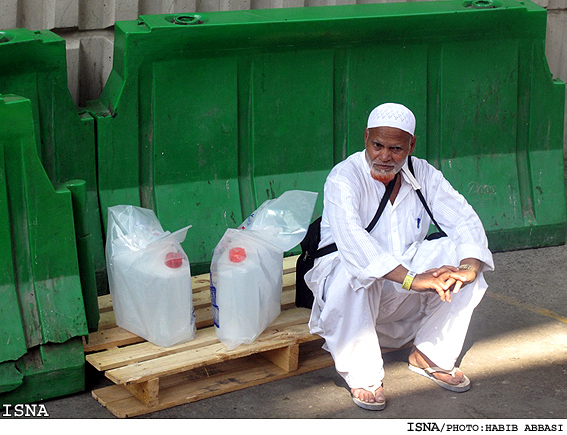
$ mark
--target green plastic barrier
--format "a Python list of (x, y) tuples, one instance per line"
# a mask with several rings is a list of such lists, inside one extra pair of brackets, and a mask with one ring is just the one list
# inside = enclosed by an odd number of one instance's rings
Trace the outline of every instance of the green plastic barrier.
[[(82, 249), (90, 249), (90, 253), (85, 254), (80, 258), (92, 258), (94, 266), (90, 263), (80, 265), (84, 275), (92, 272), (93, 268), (99, 275), (100, 293), (106, 289), (105, 264), (96, 178), (95, 127), (93, 117), (86, 112), (77, 110), (68, 88), (65, 40), (49, 31), (32, 31), (25, 29), (0, 30), (0, 94), (16, 94), (31, 100), (35, 131), (35, 138), (37, 150), (47, 174), (55, 186), (62, 186), (70, 180), (79, 179), (84, 180), (86, 189), (86, 199), (83, 204), (85, 216), (85, 227), (81, 239), (88, 238), (88, 243), (82, 242)], [(95, 298), (84, 298), (88, 312), (98, 312), (96, 300), (96, 279), (89, 277), (86, 281), (95, 288), (86, 290), (87, 294), (94, 294)], [(95, 330), (99, 319), (89, 314), (89, 327)]]
[[(381, 102), (396, 101), (411, 107), (417, 116), (417, 154), (435, 164), (472, 204), (483, 219), (492, 250), (505, 250), (565, 243), (566, 219), (562, 138), (565, 84), (552, 80), (545, 57), (546, 10), (528, 1), (501, 0), (439, 1), (167, 15), (141, 16), (138, 21), (116, 22), (114, 66), (101, 97), (87, 106), (96, 120), (100, 202), (104, 221), (107, 207), (119, 204), (132, 204), (154, 209), (165, 229), (174, 230), (193, 223), (184, 246), (195, 271), (206, 270), (212, 250), (226, 229), (237, 225), (261, 203), (293, 188), (320, 192), (331, 166), (362, 147), (366, 118), (371, 109)], [(321, 213), (321, 194), (315, 212)]]
[(32, 402), (84, 390), (84, 356), (81, 336), (88, 334), (78, 263), (71, 191), (65, 188), (55, 189), (47, 176), (37, 153), (32, 105), (28, 99), (12, 95), (0, 95), (0, 247), (0, 394), (0, 404)]

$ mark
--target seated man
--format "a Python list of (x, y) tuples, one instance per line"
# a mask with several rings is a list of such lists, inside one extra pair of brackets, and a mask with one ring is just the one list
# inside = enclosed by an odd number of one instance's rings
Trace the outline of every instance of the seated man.
[[(487, 288), (482, 271), (493, 270), (493, 261), (481, 221), (470, 205), (449, 183), (440, 172), (424, 160), (411, 157), (415, 176), (408, 168), (408, 159), (415, 149), (415, 117), (410, 110), (400, 104), (386, 103), (375, 108), (370, 114), (365, 135), (365, 150), (354, 154), (334, 167), (325, 183), (320, 248), (335, 242), (339, 250), (315, 260), (315, 266), (305, 275), (305, 281), (313, 292), (315, 299), (309, 324), (311, 332), (325, 338), (324, 348), (332, 354), (336, 369), (349, 385), (355, 403), (364, 409), (381, 410), (386, 403), (382, 385), (384, 374), (381, 348), (398, 348), (413, 340), (413, 346), (409, 359), (409, 368), (451, 391), (462, 392), (470, 389), (470, 380), (454, 365), (461, 352), (474, 307), (479, 304)], [(435, 220), (447, 236), (433, 240), (425, 240), (431, 220), (415, 191), (420, 188)], [(365, 229), (374, 216), (388, 184), (395, 179), (395, 184), (389, 200), (378, 222), (369, 234)]]

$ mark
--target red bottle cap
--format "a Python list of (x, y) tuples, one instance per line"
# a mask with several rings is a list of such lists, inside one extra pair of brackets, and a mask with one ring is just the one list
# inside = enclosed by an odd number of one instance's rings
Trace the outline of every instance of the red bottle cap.
[(229, 259), (230, 261), (235, 263), (239, 263), (245, 260), (246, 258), (246, 253), (245, 249), (238, 247), (234, 247), (236, 248), (232, 248), (229, 252)]
[(171, 268), (178, 268), (182, 266), (183, 261), (183, 257), (180, 253), (176, 252), (169, 252), (166, 256), (165, 265)]

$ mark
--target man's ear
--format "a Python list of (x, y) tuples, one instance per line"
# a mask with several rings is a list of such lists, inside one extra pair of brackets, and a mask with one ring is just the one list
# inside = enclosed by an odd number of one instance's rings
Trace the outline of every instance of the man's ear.
[(408, 155), (410, 155), (414, 152), (416, 144), (416, 136), (413, 136), (411, 140), (410, 141), (410, 150)]
[(367, 127), (365, 130), (364, 140), (366, 143), (366, 139), (367, 140), (369, 135), (369, 131)]

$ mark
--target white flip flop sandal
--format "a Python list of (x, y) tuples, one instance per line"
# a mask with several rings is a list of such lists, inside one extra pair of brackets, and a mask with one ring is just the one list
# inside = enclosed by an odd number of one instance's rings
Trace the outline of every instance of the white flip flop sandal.
[(470, 381), (468, 377), (463, 374), (464, 378), (462, 382), (458, 384), (451, 384), (443, 381), (435, 377), (433, 374), (437, 372), (454, 376), (457, 369), (455, 366), (452, 370), (447, 370), (434, 366), (426, 368), (420, 368), (411, 364), (408, 364), (408, 368), (413, 372), (421, 375), (432, 380), (432, 381), (443, 388), (453, 392), (465, 392), (469, 390), (471, 386)]
[(367, 410), (378, 411), (385, 409), (386, 405), (386, 401), (380, 402), (367, 402), (359, 399), (353, 396), (353, 400), (356, 405), (362, 408)]
[[(379, 411), (385, 409), (386, 405), (386, 400), (385, 400), (378, 402), (368, 402), (357, 398), (353, 396), (352, 397), (352, 398), (355, 404), (360, 407), (366, 410)], [(373, 391), (376, 392), (378, 388), (383, 385), (381, 385)], [(366, 391), (372, 392), (371, 391), (371, 390), (366, 389)]]

